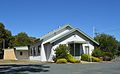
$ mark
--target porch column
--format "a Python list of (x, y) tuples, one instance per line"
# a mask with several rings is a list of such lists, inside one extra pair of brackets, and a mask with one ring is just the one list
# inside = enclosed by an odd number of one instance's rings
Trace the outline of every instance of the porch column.
[(79, 45), (80, 47), (79, 51), (80, 49), (80, 56), (81, 54), (81, 44)]
[(75, 56), (75, 41), (74, 43), (74, 58)]
[(79, 58), (81, 61), (81, 52), (83, 49), (82, 48), (82, 44), (80, 44), (80, 58)]

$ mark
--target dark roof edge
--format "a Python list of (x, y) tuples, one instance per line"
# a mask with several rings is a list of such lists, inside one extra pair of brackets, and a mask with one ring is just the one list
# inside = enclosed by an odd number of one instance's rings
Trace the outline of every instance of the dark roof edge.
[(76, 28), (73, 29), (69, 32), (68, 33), (61, 36), (51, 41), (50, 43), (52, 43), (56, 41), (65, 36), (75, 31), (78, 31), (79, 32), (92, 41), (98, 45), (100, 44), (97, 42), (92, 38), (82, 31), (78, 29), (74, 29)]

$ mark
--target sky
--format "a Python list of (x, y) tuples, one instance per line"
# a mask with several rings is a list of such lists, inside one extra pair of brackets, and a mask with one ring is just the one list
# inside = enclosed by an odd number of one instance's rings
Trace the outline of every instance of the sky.
[(30, 36), (36, 37), (38, 38), (49, 32), (54, 31), (52, 30), (59, 28), (57, 27), (62, 26), (66, 24), (71, 24), (73, 27), (78, 28), (85, 32), (87, 34), (92, 37), (93, 35), (93, 27), (94, 27), (97, 33), (102, 33), (109, 34), (113, 36), (118, 40), (120, 40), (120, 0), (0, 0), (0, 22), (1, 22), (5, 25), (6, 29), (10, 30), (14, 36), (21, 32), (25, 32)]

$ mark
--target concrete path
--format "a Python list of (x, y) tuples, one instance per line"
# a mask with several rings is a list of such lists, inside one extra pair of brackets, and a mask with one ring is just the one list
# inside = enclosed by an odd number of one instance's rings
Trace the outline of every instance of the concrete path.
[(120, 74), (120, 63), (111, 62), (109, 63), (98, 63), (82, 64), (45, 64), (33, 65), (27, 64), (29, 65), (14, 65), (16, 64), (12, 65), (0, 65), (0, 74)]

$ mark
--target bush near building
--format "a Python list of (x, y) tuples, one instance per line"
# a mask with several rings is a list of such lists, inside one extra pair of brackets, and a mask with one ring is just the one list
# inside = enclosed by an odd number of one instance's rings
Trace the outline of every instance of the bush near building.
[(67, 63), (67, 60), (64, 58), (60, 58), (62, 59), (57, 59), (56, 63), (61, 63), (59, 64), (63, 63)]
[(102, 61), (98, 58), (91, 56), (87, 54), (82, 54), (81, 56), (81, 60), (85, 61), (89, 61), (90, 63), (90, 61), (93, 62), (98, 62)]
[(70, 53), (69, 55), (69, 47), (65, 45), (59, 45), (55, 50), (55, 54), (57, 55), (53, 57), (53, 61), (57, 63), (61, 62), (59, 63), (65, 63), (66, 61), (64, 60), (67, 60), (67, 62), (74, 63), (80, 63), (80, 60), (75, 59)]
[(67, 54), (66, 58), (68, 62), (73, 63), (80, 63), (80, 60), (74, 58), (71, 54)]
[(105, 52), (99, 49), (95, 49), (92, 54), (92, 56), (97, 57), (103, 60), (104, 61), (111, 61), (114, 57), (114, 55), (113, 54), (109, 52)]

